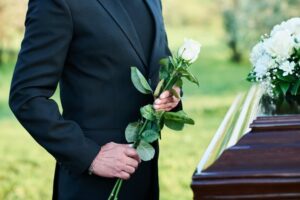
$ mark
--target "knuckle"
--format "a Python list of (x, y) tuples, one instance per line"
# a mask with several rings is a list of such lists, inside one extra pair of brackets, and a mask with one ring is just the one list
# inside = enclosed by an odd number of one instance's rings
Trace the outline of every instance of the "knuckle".
[(117, 171), (121, 171), (123, 169), (124, 165), (123, 163), (119, 162), (118, 162), (117, 166), (116, 164)]
[(138, 166), (138, 161), (134, 161), (133, 164), (136, 169)]
[(136, 151), (132, 148), (128, 149), (129, 152), (127, 152), (133, 155), (136, 155)]
[(110, 142), (106, 145), (109, 146), (114, 146), (116, 144), (114, 142)]
[(124, 179), (127, 180), (130, 178), (130, 175), (126, 173), (125, 175), (124, 173)]
[(135, 168), (132, 168), (131, 171), (132, 175), (135, 171)]
[(122, 164), (126, 164), (127, 162), (127, 156), (125, 155), (123, 155), (121, 159)]

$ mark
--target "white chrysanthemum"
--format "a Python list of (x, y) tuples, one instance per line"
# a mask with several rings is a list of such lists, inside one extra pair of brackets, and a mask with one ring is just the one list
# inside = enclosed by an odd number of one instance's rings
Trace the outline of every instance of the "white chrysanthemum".
[(201, 50), (201, 44), (196, 41), (195, 41), (191, 39), (184, 39), (184, 44), (179, 48), (178, 53), (179, 56), (186, 61), (190, 63), (192, 63), (196, 61), (198, 57)]
[(270, 68), (274, 66), (275, 62), (274, 61), (269, 55), (265, 54), (262, 54), (254, 63), (254, 67), (253, 71), (256, 73), (256, 77), (261, 78), (263, 78), (267, 73)]
[(265, 41), (265, 47), (267, 52), (273, 57), (275, 57), (281, 59), (289, 58), (292, 54), (294, 50), (294, 47), (295, 43), (290, 31), (286, 30), (281, 30), (277, 32), (272, 36), (266, 40)]
[(293, 74), (296, 64), (297, 63), (293, 62), (286, 61), (284, 62), (281, 64), (280, 63), (279, 69), (283, 70), (284, 74), (283, 72), (283, 76), (287, 76), (288, 75)]
[(250, 56), (250, 60), (253, 66), (254, 65), (255, 65), (257, 61), (260, 57), (266, 53), (263, 43), (264, 42), (259, 42), (258, 44), (254, 46), (251, 52)]

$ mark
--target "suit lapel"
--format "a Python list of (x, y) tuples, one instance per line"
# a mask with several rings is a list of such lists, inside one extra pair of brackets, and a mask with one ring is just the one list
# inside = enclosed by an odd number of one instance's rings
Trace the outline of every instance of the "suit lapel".
[(143, 66), (138, 66), (142, 72), (146, 73), (146, 69), (145, 68), (148, 64), (139, 38), (137, 34), (136, 30), (129, 16), (126, 11), (123, 7), (118, 0), (97, 0), (110, 15), (118, 25), (122, 31), (128, 39), (135, 51), (138, 56), (141, 60), (143, 64)]
[(144, 0), (147, 4), (150, 9), (152, 15), (155, 22), (155, 36), (154, 43), (152, 48), (152, 52), (150, 57), (149, 66), (150, 70), (149, 71), (149, 77), (152, 77), (152, 74), (156, 71), (156, 66), (158, 66), (159, 54), (157, 46), (158, 46), (159, 40), (159, 34), (160, 25), (158, 17), (160, 14), (158, 9), (159, 7), (159, 5), (155, 5), (156, 0)]

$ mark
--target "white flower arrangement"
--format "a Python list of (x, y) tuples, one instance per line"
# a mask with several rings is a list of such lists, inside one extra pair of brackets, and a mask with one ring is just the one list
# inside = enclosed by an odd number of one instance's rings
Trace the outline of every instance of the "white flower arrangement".
[(259, 43), (253, 47), (250, 57), (250, 60), (253, 66), (252, 70), (247, 77), (248, 81), (260, 83), (266, 90), (267, 94), (273, 97), (280, 95), (285, 95), (288, 93), (295, 96), (300, 93), (300, 22), (300, 18), (293, 18), (280, 24), (275, 26), (269, 35), (265, 35)]

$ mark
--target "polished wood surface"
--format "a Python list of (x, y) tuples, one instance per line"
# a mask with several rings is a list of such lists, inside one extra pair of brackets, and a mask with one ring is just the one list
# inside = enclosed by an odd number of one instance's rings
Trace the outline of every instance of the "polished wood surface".
[(194, 194), (194, 199), (233, 199), (295, 199), (300, 200), (300, 115), (284, 115), (280, 116), (273, 116), (257, 117), (251, 125), (251, 131), (243, 136), (236, 145), (224, 151), (221, 155), (211, 166), (199, 173), (195, 173), (192, 180), (192, 187)]

